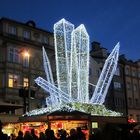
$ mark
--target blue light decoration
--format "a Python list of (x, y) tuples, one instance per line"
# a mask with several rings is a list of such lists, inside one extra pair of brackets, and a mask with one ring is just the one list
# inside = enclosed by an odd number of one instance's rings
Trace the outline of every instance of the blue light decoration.
[[(104, 112), (110, 112), (110, 116), (118, 116), (121, 114), (116, 112), (112, 111), (106, 109), (103, 104), (110, 84), (116, 69), (118, 60), (120, 44), (118, 42), (117, 44), (106, 60), (102, 71), (94, 91), (90, 100), (89, 97), (89, 60), (89, 36), (83, 24), (74, 29), (74, 25), (62, 18), (61, 20), (54, 24), (54, 35), (55, 53), (56, 65), (57, 83), (57, 87), (54, 83), (52, 72), (49, 60), (46, 51), (43, 46), (43, 62), (47, 80), (43, 79), (44, 78), (39, 77), (34, 81), (46, 91), (50, 93), (50, 96), (46, 100), (47, 108), (43, 108), (39, 110), (34, 110), (26, 113), (29, 116), (45, 112), (47, 112), (59, 109), (60, 111), (64, 106), (70, 110), (77, 110), (85, 112), (85, 111), (82, 107), (82, 105), (78, 108), (73, 105), (79, 104), (90, 104), (91, 106), (95, 106), (99, 110), (102, 108), (102, 115), (109, 114)], [(99, 115), (97, 110), (97, 114), (96, 114), (94, 110), (95, 115), (97, 115)], [(71, 103), (71, 107), (67, 105)], [(87, 106), (88, 109), (88, 105)]]

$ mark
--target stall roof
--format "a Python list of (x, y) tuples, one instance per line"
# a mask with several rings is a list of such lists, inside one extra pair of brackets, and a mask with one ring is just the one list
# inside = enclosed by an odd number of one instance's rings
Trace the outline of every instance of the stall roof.
[(52, 112), (47, 115), (49, 116), (62, 115), (90, 115), (90, 114), (78, 111), (79, 110), (74, 110), (70, 112), (68, 111), (62, 111), (58, 110), (53, 112)]

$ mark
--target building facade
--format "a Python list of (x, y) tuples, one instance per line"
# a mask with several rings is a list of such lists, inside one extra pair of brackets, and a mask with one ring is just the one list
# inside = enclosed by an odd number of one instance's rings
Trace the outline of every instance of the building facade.
[[(45, 77), (45, 75), (42, 60), (42, 46), (44, 46), (47, 52), (52, 65), (53, 65), (52, 70), (55, 74), (55, 65), (54, 61), (55, 61), (53, 38), (53, 34), (44, 30), (37, 28), (34, 22), (30, 21), (24, 24), (10, 19), (5, 18), (1, 18), (0, 21), (0, 113), (2, 122), (7, 121), (11, 122), (16, 121), (17, 117), (25, 112), (36, 108), (40, 108), (45, 101), (45, 97), (48, 95), (45, 93), (35, 85), (34, 79), (39, 76)], [(6, 115), (10, 115), (11, 113), (12, 119), (6, 119)], [(7, 120), (2, 120), (4, 118)]]
[(140, 101), (139, 103), (140, 97), (140, 60), (139, 60), (135, 62), (131, 60), (126, 59), (124, 55), (123, 54), (120, 58), (120, 59), (124, 66), (124, 76), (125, 86), (127, 98), (126, 102), (127, 102), (128, 118), (128, 119), (133, 120), (139, 122), (140, 122)]

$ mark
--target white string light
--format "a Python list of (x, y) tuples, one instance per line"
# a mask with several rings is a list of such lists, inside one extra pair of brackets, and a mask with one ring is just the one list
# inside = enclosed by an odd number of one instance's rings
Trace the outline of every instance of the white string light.
[(80, 111), (94, 115), (111, 116), (119, 116), (122, 114), (109, 110), (107, 110), (103, 104), (110, 84), (117, 66), (119, 51), (119, 42), (115, 47), (111, 53), (108, 57), (105, 63), (94, 92), (92, 97), (89, 101), (89, 90), (88, 92), (89, 83), (89, 37), (87, 32), (83, 24), (82, 24), (75, 29), (73, 24), (69, 22), (63, 19), (54, 24), (54, 33), (56, 64), (57, 81), (58, 87), (54, 84), (51, 68), (49, 60), (44, 48), (43, 49), (43, 59), (45, 72), (47, 77), (47, 81), (39, 76), (35, 81), (38, 85), (42, 87), (45, 91), (50, 93), (50, 97), (46, 99), (48, 107), (30, 111), (30, 112), (26, 113), (27, 116), (36, 115), (52, 112), (58, 110), (60, 111), (66, 109), (64, 110), (71, 111), (76, 110)]

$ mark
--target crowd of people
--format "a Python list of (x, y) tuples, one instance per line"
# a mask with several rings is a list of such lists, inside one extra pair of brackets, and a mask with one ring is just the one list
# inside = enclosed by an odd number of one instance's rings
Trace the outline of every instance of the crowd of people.
[(57, 136), (55, 135), (53, 130), (49, 129), (47, 129), (46, 128), (45, 133), (41, 132), (37, 136), (34, 129), (32, 129), (29, 131), (24, 132), (24, 133), (21, 131), (18, 132), (18, 136), (16, 136), (13, 134), (12, 133), (9, 137), (8, 135), (3, 133), (2, 130), (2, 125), (0, 121), (0, 140), (140, 140), (140, 134), (138, 129), (132, 129), (134, 130), (126, 129), (118, 129), (111, 127), (105, 127), (104, 130), (98, 129), (94, 130), (93, 133), (94, 134), (89, 135), (88, 139), (85, 134), (82, 131), (80, 127), (79, 127), (75, 129), (71, 129), (69, 133), (69, 134), (65, 131), (67, 130), (62, 129), (58, 131)]
[(18, 132), (18, 136), (16, 136), (13, 134), (12, 133), (9, 137), (7, 134), (3, 134), (2, 129), (2, 125), (0, 125), (0, 140), (86, 140), (86, 136), (85, 135), (82, 131), (80, 127), (79, 127), (76, 129), (72, 129), (70, 130), (70, 134), (68, 135), (66, 131), (67, 130), (62, 129), (58, 131), (57, 138), (55, 135), (53, 130), (47, 129), (46, 129), (45, 133), (41, 132), (40, 132), (38, 137), (35, 133), (35, 130), (33, 129), (30, 130), (32, 131), (27, 131), (24, 133), (21, 131)]

